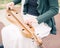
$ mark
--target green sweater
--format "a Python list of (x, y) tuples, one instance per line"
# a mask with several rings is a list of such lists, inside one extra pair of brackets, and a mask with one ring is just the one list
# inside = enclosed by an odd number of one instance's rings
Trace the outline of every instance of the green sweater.
[[(40, 15), (37, 17), (38, 23), (44, 22), (48, 24), (52, 29), (51, 32), (52, 34), (56, 34), (56, 25), (54, 19), (54, 17), (57, 13), (58, 15), (59, 8), (58, 4), (58, 0), (38, 0), (37, 3), (38, 4), (37, 9)], [(27, 6), (28, 0), (25, 0), (24, 8), (24, 12), (26, 15), (27, 11)], [(21, 2), (21, 0), (14, 0), (13, 2), (16, 4)]]

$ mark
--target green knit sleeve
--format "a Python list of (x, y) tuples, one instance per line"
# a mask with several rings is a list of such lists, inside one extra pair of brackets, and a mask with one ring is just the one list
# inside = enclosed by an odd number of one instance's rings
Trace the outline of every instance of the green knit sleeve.
[(17, 4), (21, 2), (21, 0), (13, 0), (14, 4)]
[(49, 0), (49, 4), (50, 6), (49, 10), (44, 13), (38, 17), (37, 16), (38, 23), (40, 23), (45, 21), (51, 18), (57, 14), (59, 9), (58, 2), (58, 0)]

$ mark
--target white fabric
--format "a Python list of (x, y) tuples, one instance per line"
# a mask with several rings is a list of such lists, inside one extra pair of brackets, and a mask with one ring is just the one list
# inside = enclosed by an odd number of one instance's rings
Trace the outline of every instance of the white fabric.
[[(20, 28), (13, 24), (12, 24), (10, 25), (9, 25), (3, 28), (1, 32), (2, 34), (2, 39), (4, 47), (5, 48), (38, 48), (35, 42), (31, 42), (34, 40), (27, 38), (25, 38), (21, 33)], [(44, 22), (40, 24), (36, 23), (31, 25), (33, 25), (35, 29), (35, 33), (38, 37), (42, 38), (48, 36), (50, 32), (51, 28), (46, 24)], [(24, 20), (29, 18), (29, 16), (25, 15), (27, 16), (23, 16)], [(36, 18), (37, 17), (31, 16), (32, 17)], [(40, 35), (37, 35), (38, 34)]]

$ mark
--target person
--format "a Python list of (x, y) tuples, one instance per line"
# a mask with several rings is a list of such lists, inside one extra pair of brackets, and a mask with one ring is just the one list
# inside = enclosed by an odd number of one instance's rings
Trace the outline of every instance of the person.
[[(58, 0), (14, 0), (14, 1), (7, 4), (7, 10), (9, 7), (12, 9), (14, 8), (14, 5), (15, 5), (21, 2), (21, 1), (23, 2), (24, 1), (24, 4), (23, 4), (23, 15), (24, 17), (28, 17), (28, 19), (25, 20), (26, 23), (30, 24), (30, 25), (32, 25), (32, 23), (38, 23), (38, 24), (41, 24), (41, 23), (46, 25), (47, 24), (49, 26), (49, 30), (47, 32), (45, 32), (45, 34), (47, 34), (47, 35), (44, 36), (44, 33), (43, 33), (43, 35), (40, 35), (41, 38), (45, 37), (46, 36), (50, 33), (52, 34), (55, 34), (56, 35), (56, 24), (55, 25), (54, 16), (57, 14), (58, 14), (59, 6), (58, 6)], [(17, 26), (14, 25), (11, 25), (4, 28), (3, 28), (3, 30), (2, 30), (2, 40), (3, 40), (3, 43), (5, 48), (39, 48), (39, 47), (37, 47), (36, 43), (32, 43), (32, 40), (31, 39), (29, 39), (22, 36), (19, 32), (20, 32)], [(39, 31), (41, 31), (41, 28), (38, 29)], [(44, 29), (47, 30), (48, 27)], [(37, 27), (41, 27), (41, 25)], [(8, 38), (11, 38), (8, 40)], [(29, 18), (28, 16), (30, 16)], [(33, 17), (31, 17), (32, 15)], [(12, 29), (11, 27), (13, 27)], [(10, 29), (8, 29), (9, 27)], [(41, 32), (39, 32), (41, 34)], [(20, 41), (21, 39), (22, 41)], [(41, 22), (44, 22), (44, 23)], [(47, 23), (45, 24), (45, 23)], [(47, 33), (48, 32), (48, 34)], [(7, 43), (7, 42), (9, 42)], [(14, 42), (12, 43), (12, 42)], [(35, 17), (36, 17), (36, 18)], [(43, 25), (42, 25), (43, 26)], [(36, 28), (37, 29), (37, 28)], [(42, 28), (43, 29), (43, 28)], [(44, 31), (43, 31), (44, 32)], [(29, 42), (29, 43), (28, 43)]]
[[(38, 16), (37, 20), (38, 20), (38, 23), (44, 22), (47, 23), (53, 29), (51, 31), (52, 34), (56, 34), (56, 25), (55, 25), (54, 16), (58, 13), (59, 7), (58, 7), (58, 0), (46, 0), (44, 1), (42, 0), (42, 1), (41, 0), (38, 0), (36, 1), (37, 3), (34, 3), (35, 0), (32, 1), (29, 1), (29, 4), (31, 4), (31, 5), (29, 5), (29, 6), (32, 6), (31, 9), (29, 9), (30, 7), (29, 8), (26, 7), (28, 6), (28, 0), (26, 0), (24, 5), (24, 11), (23, 12), (24, 12), (24, 14), (26, 14), (29, 13), (29, 14), (32, 14), (36, 16)], [(13, 2), (7, 4), (7, 7), (10, 7), (11, 6), (13, 8), (13, 6), (21, 2), (21, 0), (15, 0)], [(34, 8), (34, 4), (35, 4), (35, 6), (37, 6), (37, 7), (35, 7), (35, 9), (32, 9), (32, 8)], [(30, 13), (32, 12), (35, 11), (36, 13)], [(33, 3), (32, 5), (31, 3)], [(34, 14), (37, 14), (37, 15)], [(35, 9), (37, 9), (35, 10)], [(32, 20), (33, 21), (33, 20)]]

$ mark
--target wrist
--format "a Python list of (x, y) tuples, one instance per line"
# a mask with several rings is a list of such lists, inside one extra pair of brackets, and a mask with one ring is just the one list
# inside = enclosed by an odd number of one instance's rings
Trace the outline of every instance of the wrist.
[(12, 3), (13, 5), (17, 5), (16, 4), (13, 0)]

